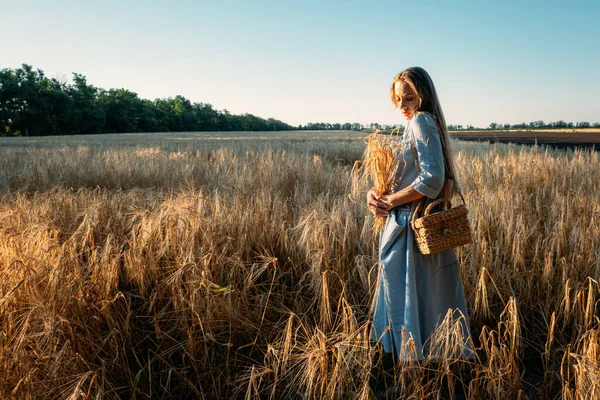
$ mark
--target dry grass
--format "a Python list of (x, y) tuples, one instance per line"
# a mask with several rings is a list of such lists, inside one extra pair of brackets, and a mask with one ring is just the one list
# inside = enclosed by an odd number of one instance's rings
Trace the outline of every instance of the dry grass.
[[(352, 181), (351, 168), (363, 151), (362, 137), (342, 137), (325, 143), (310, 137), (206, 140), (189, 134), (184, 142), (143, 135), (117, 145), (100, 136), (83, 145), (78, 137), (26, 143), (26, 139), (0, 142), (0, 346), (0, 398), (312, 398), (369, 398), (369, 374), (381, 368), (376, 347), (369, 345), (369, 315), (376, 276), (377, 246), (371, 234), (372, 218), (363, 203), (366, 187)], [(585, 399), (599, 396), (600, 366), (600, 248), (600, 156), (593, 152), (560, 152), (514, 146), (453, 143), (457, 166), (472, 220), (476, 243), (459, 251), (477, 355), (472, 361), (446, 359), (436, 364), (402, 364), (393, 369), (393, 381), (414, 398), (445, 398), (462, 395), (472, 399), (552, 398)], [(460, 341), (448, 319), (431, 346), (442, 349)]]

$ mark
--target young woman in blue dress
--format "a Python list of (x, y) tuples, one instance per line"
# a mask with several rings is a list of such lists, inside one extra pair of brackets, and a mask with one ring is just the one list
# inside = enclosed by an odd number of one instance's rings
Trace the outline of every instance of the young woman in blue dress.
[[(390, 353), (401, 360), (436, 360), (440, 357), (473, 358), (469, 320), (455, 249), (428, 255), (420, 254), (410, 223), (411, 215), (424, 200), (423, 208), (440, 196), (451, 200), (456, 191), (456, 178), (446, 123), (434, 85), (428, 73), (421, 67), (411, 67), (397, 74), (393, 80), (390, 92), (391, 100), (407, 120), (407, 126), (402, 136), (402, 145), (396, 156), (401, 160), (394, 174), (394, 182), (389, 193), (378, 197), (372, 189), (367, 196), (368, 209), (376, 216), (387, 216), (386, 224), (379, 238), (378, 285), (374, 301), (372, 340), (381, 344), (385, 353)], [(443, 347), (432, 335), (446, 317), (451, 319), (454, 329), (459, 328), (458, 343)], [(453, 354), (446, 354), (451, 347)]]

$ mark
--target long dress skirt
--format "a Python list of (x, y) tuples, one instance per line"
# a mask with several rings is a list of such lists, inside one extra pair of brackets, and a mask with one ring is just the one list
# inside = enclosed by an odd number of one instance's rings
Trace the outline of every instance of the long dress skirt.
[(379, 238), (379, 270), (378, 285), (374, 301), (372, 339), (381, 343), (385, 352), (394, 352), (402, 360), (435, 359), (440, 357), (473, 358), (469, 320), (463, 286), (459, 271), (459, 267), (454, 249), (430, 255), (422, 255), (417, 246), (410, 223), (411, 210), (407, 208), (393, 208), (389, 213), (385, 227)]

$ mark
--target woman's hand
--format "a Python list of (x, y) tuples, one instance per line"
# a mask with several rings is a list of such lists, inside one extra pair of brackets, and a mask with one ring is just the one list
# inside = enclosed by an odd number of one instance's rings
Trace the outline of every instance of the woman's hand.
[(373, 213), (375, 217), (385, 217), (389, 214), (389, 210), (393, 207), (389, 201), (388, 196), (379, 196), (375, 193), (374, 189), (370, 189), (367, 195), (367, 203), (369, 210)]

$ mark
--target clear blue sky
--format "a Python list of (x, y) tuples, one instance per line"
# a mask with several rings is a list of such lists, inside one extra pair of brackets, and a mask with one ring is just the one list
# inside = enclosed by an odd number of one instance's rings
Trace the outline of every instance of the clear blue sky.
[(392, 107), (388, 94), (392, 76), (408, 66), (423, 66), (433, 77), (448, 123), (487, 127), (491, 122), (514, 123), (525, 121), (600, 121), (600, 1), (399, 1), (329, 1), (298, 0), (248, 1), (37, 1), (1, 1), (2, 19), (0, 26), (0, 67), (18, 68), (23, 62), (45, 71), (48, 76), (70, 80), (74, 71), (86, 75), (90, 84), (107, 89), (124, 87), (147, 99), (182, 95), (194, 102), (205, 102), (234, 113), (251, 113), (264, 118), (273, 117), (294, 125), (315, 122), (405, 123), (401, 114)]

